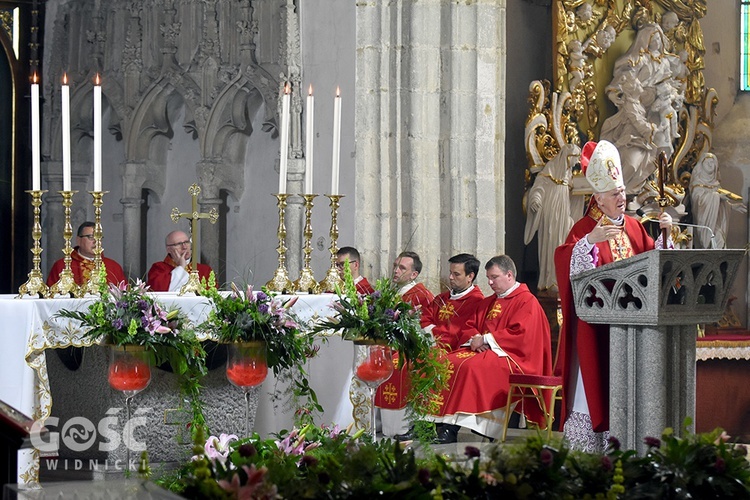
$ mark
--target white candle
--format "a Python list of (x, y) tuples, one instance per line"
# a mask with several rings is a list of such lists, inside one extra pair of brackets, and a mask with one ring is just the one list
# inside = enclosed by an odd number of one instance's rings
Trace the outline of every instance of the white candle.
[(102, 191), (102, 173), (101, 169), (102, 139), (101, 123), (102, 117), (101, 87), (99, 75), (97, 74), (93, 92), (94, 100), (94, 114), (93, 118), (94, 136), (94, 191)]
[(61, 121), (62, 131), (62, 152), (63, 174), (63, 191), (71, 191), (71, 166), (70, 143), (70, 132), (69, 87), (67, 83), (67, 75), (64, 75), (61, 92), (62, 96), (62, 117)]
[(314, 98), (312, 94), (312, 87), (310, 86), (309, 94), (307, 98), (306, 109), (306, 148), (305, 157), (306, 161), (305, 176), (305, 194), (313, 194), (313, 154), (314, 122)]
[(33, 82), (31, 86), (31, 128), (32, 150), (32, 190), (37, 191), (41, 189), (40, 176), (40, 132), (39, 85), (37, 82), (37, 76), (35, 73), (33, 77)]
[(341, 100), (339, 87), (337, 89), (337, 94), (334, 101), (334, 112), (333, 135), (332, 166), (331, 195), (338, 195), (339, 181), (340, 136), (341, 130)]
[(290, 107), (290, 89), (287, 83), (285, 86), (284, 94), (282, 100), (282, 109), (281, 126), (280, 139), (281, 143), (280, 148), (280, 164), (279, 187), (278, 194), (286, 194), (287, 170), (289, 139)]

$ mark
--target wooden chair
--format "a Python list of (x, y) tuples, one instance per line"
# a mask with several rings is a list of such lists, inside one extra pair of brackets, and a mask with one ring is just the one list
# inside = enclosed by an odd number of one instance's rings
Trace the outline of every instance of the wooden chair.
[[(525, 398), (533, 398), (538, 400), (545, 415), (547, 434), (547, 439), (551, 439), (552, 428), (552, 424), (554, 420), (556, 401), (562, 401), (562, 389), (563, 383), (562, 376), (550, 375), (510, 374), (509, 379), (509, 388), (507, 401), (505, 409), (505, 418), (501, 442), (505, 442), (511, 413), (511, 405), (514, 395), (520, 396), (522, 403)], [(546, 391), (552, 391), (550, 402), (550, 408), (548, 408), (544, 395)], [(524, 391), (527, 389), (533, 389), (530, 391)], [(532, 391), (536, 388), (536, 394)]]

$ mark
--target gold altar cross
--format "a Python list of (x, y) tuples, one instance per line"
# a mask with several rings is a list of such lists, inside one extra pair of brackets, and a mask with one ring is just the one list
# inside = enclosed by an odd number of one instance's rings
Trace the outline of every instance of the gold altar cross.
[(198, 211), (198, 203), (197, 198), (201, 191), (200, 185), (194, 184), (189, 187), (188, 191), (192, 198), (192, 212), (182, 212), (176, 207), (172, 209), (170, 217), (176, 224), (182, 217), (191, 221), (191, 239), (192, 243), (191, 252), (191, 262), (195, 263), (192, 268), (188, 283), (182, 287), (179, 293), (181, 295), (188, 292), (193, 292), (197, 293), (200, 289), (200, 283), (197, 268), (198, 260), (197, 245), (198, 223), (199, 219), (208, 219), (211, 224), (215, 224), (218, 219), (219, 214), (215, 207), (205, 214)]

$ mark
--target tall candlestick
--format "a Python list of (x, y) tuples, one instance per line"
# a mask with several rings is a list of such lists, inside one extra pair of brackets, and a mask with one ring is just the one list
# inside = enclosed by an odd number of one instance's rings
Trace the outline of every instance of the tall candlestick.
[(63, 79), (63, 83), (61, 91), (62, 97), (62, 146), (63, 180), (63, 191), (71, 191), (71, 165), (70, 142), (70, 119), (69, 86), (67, 80), (67, 75), (65, 74)]
[(290, 89), (288, 84), (286, 83), (282, 100), (282, 107), (281, 128), (280, 139), (281, 143), (280, 148), (280, 163), (279, 186), (278, 194), (286, 194), (287, 170), (289, 138), (290, 108)]
[(340, 152), (341, 115), (341, 104), (340, 89), (337, 87), (337, 94), (334, 101), (334, 112), (333, 135), (332, 166), (331, 195), (337, 195), (339, 186), (339, 174)]
[(314, 98), (312, 94), (312, 87), (310, 86), (309, 94), (307, 98), (306, 109), (306, 148), (305, 157), (306, 161), (305, 176), (305, 194), (313, 194), (313, 149), (314, 127)]
[(101, 167), (102, 139), (101, 123), (102, 117), (101, 87), (99, 75), (97, 74), (93, 91), (94, 101), (94, 114), (93, 118), (94, 130), (94, 192), (102, 192), (102, 176)]
[(37, 75), (33, 74), (33, 82), (31, 86), (31, 127), (32, 149), (32, 190), (37, 191), (41, 190), (40, 183), (40, 122), (39, 99), (39, 85), (37, 82)]

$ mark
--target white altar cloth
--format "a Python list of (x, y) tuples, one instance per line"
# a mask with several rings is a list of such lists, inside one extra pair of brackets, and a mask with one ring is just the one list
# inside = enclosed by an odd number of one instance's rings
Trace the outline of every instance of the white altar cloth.
[[(96, 298), (72, 299), (68, 298), (40, 299), (29, 297), (17, 300), (16, 295), (0, 295), (0, 320), (4, 325), (0, 332), (0, 399), (33, 419), (44, 420), (50, 416), (52, 400), (46, 366), (46, 349), (91, 345), (91, 341), (83, 338), (77, 321), (54, 316), (60, 309), (83, 310)], [(353, 420), (349, 389), (351, 379), (352, 345), (335, 336), (324, 342), (317, 356), (308, 363), (308, 379), (324, 409), (323, 417), (315, 420), (322, 424), (337, 424), (346, 428)], [(293, 415), (275, 410), (269, 398), (261, 396), (256, 416), (254, 431), (263, 436), (292, 427)], [(211, 307), (208, 300), (202, 297), (181, 297), (174, 293), (165, 292), (152, 294), (168, 308), (180, 307), (196, 325), (205, 319)], [(329, 306), (336, 296), (331, 294), (300, 295), (292, 310), (303, 323), (317, 316), (330, 316), (333, 312)], [(38, 458), (30, 451), (21, 451), (19, 455), (19, 483), (37, 482), (39, 469)], [(274, 392), (276, 382), (272, 373), (262, 386), (262, 395)]]

